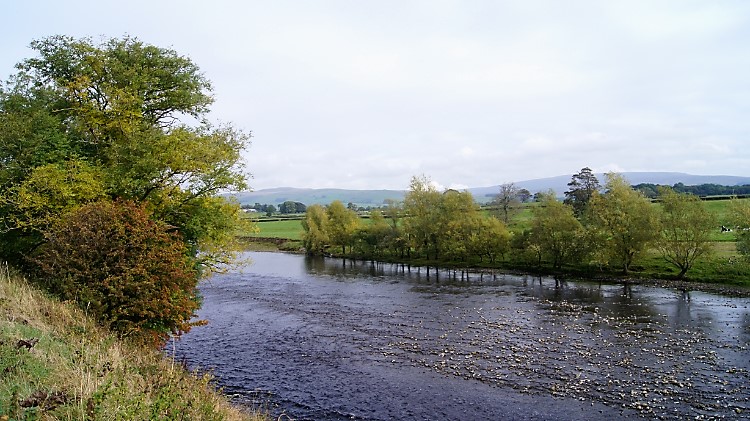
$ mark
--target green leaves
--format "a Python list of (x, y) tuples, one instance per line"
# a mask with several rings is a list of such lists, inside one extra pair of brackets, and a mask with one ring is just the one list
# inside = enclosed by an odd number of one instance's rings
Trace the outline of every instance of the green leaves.
[(38, 234), (43, 232), (50, 226), (64, 213), (74, 209), (83, 204), (100, 199), (105, 196), (101, 173), (98, 169), (78, 160), (72, 160), (60, 163), (43, 165), (32, 169), (30, 174), (21, 184), (10, 188), (0, 194), (0, 203), (4, 207), (14, 210), (0, 217), (6, 230), (19, 230)]
[[(249, 135), (229, 125), (214, 126), (203, 119), (212, 101), (210, 84), (191, 61), (172, 50), (152, 46), (130, 37), (94, 43), (90, 38), (76, 39), (64, 36), (55, 36), (32, 42), (31, 46), (39, 55), (18, 65), (19, 72), (0, 93), (0, 122), (4, 130), (0, 134), (0, 185), (3, 189), (0, 205), (4, 223), (0, 229), (9, 248), (23, 254), (38, 245), (38, 241), (20, 238), (42, 230), (65, 212), (103, 196), (146, 203), (154, 218), (167, 222), (183, 233), (192, 250), (211, 249), (212, 258), (205, 261), (226, 260), (231, 256), (233, 224), (240, 222), (235, 206), (212, 198), (220, 193), (247, 188), (241, 153), (248, 144)], [(203, 122), (193, 127), (179, 122), (185, 115)], [(223, 241), (227, 253), (220, 257)], [(9, 258), (9, 254), (0, 250), (0, 257)]]
[(678, 193), (669, 188), (660, 188), (659, 192), (662, 205), (660, 214), (661, 234), (657, 246), (665, 259), (680, 269), (678, 277), (682, 278), (693, 265), (696, 260), (702, 256), (708, 255), (712, 251), (710, 235), (717, 224), (716, 218), (709, 212), (699, 198), (693, 194)]
[(553, 194), (542, 195), (542, 200), (539, 206), (533, 208), (533, 215), (532, 226), (529, 240), (537, 249), (542, 257), (549, 259), (555, 269), (561, 268), (563, 264), (571, 263), (576, 257), (581, 257), (585, 249), (586, 237), (585, 229), (575, 216), (573, 206), (558, 201)]
[(303, 236), (303, 243), (305, 248), (309, 254), (321, 254), (330, 241), (328, 232), (329, 222), (328, 214), (326, 212), (325, 208), (320, 205), (315, 204), (307, 207), (305, 217), (302, 222), (302, 226), (305, 232)]
[(594, 193), (588, 207), (588, 218), (592, 228), (601, 232), (606, 239), (605, 247), (611, 259), (622, 267), (623, 272), (627, 273), (633, 260), (648, 248), (646, 247), (659, 235), (659, 224), (654, 210), (650, 202), (639, 192), (633, 190), (623, 177), (615, 173), (607, 174), (606, 192), (602, 194)]
[[(198, 304), (194, 289), (199, 277), (228, 263), (239, 247), (233, 233), (242, 224), (238, 205), (219, 197), (219, 193), (247, 188), (241, 156), (250, 136), (229, 125), (214, 126), (204, 118), (211, 103), (210, 85), (193, 62), (172, 50), (152, 46), (130, 37), (94, 43), (91, 39), (56, 36), (32, 42), (31, 46), (39, 55), (17, 65), (19, 71), (0, 91), (0, 258), (18, 264), (34, 263), (53, 291), (92, 309), (102, 321), (122, 333), (134, 332), (160, 340), (169, 332), (185, 331)], [(202, 123), (193, 126), (180, 121), (187, 116)]]

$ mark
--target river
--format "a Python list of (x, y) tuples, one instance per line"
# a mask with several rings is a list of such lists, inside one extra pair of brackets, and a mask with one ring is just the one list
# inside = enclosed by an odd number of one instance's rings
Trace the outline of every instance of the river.
[(466, 420), (515, 419), (519, 420), (648, 419), (750, 419), (750, 299), (645, 287), (557, 281), (553, 278), (449, 271), (289, 254), (248, 252), (252, 264), (205, 281), (200, 288), (204, 301), (198, 316), (210, 323), (183, 336), (170, 351), (191, 368), (213, 371), (221, 388), (240, 403), (252, 403), (267, 408), (275, 418), (302, 420)]

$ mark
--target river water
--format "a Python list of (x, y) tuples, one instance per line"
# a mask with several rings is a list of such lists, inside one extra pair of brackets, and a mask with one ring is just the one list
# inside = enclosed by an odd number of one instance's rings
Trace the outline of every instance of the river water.
[(201, 285), (204, 303), (198, 315), (210, 324), (193, 329), (175, 344), (174, 354), (191, 368), (213, 371), (224, 391), (240, 402), (262, 405), (277, 418), (303, 420), (460, 420), (523, 419), (556, 420), (601, 419), (750, 419), (750, 299), (638, 286), (606, 285), (582, 282), (556, 282), (554, 278), (449, 271), (277, 253), (247, 253), (253, 263), (231, 273), (218, 275)]

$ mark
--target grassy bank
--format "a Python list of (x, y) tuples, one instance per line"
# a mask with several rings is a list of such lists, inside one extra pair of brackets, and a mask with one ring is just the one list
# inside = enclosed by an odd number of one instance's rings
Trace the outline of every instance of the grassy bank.
[(36, 289), (6, 267), (0, 269), (0, 421), (41, 419), (152, 420), (264, 420), (262, 414), (232, 406), (215, 388), (211, 375), (189, 372), (160, 352), (135, 347), (105, 331), (75, 306), (55, 300)]
[[(575, 265), (554, 269), (543, 262), (541, 265), (515, 260), (509, 255), (493, 264), (476, 260), (459, 262), (426, 260), (415, 256), (411, 259), (402, 259), (392, 256), (380, 256), (378, 260), (444, 267), (468, 267), (478, 269), (514, 270), (537, 273), (550, 274), (554, 273), (573, 277), (636, 281), (641, 282), (654, 281), (674, 283), (678, 270), (668, 262), (654, 248), (635, 261), (631, 273), (624, 278), (618, 268), (601, 268), (588, 265)], [(736, 251), (736, 232), (722, 233), (719, 225), (729, 225), (729, 200), (718, 201), (706, 202), (706, 207), (715, 215), (720, 223), (711, 237), (712, 254), (698, 260), (687, 274), (686, 279), (694, 288), (699, 283), (704, 285), (703, 289), (712, 290), (718, 288), (713, 286), (705, 287), (706, 284), (719, 284), (723, 286), (719, 288), (731, 287), (733, 293), (750, 296), (750, 263)], [(248, 249), (255, 250), (278, 250), (295, 251), (300, 249), (301, 243), (288, 240), (302, 238), (303, 230), (299, 221), (271, 221), (257, 224), (258, 230)], [(531, 212), (529, 208), (535, 204), (529, 204), (515, 217), (511, 226), (514, 231), (519, 232), (530, 227)], [(275, 244), (273, 238), (278, 240)]]

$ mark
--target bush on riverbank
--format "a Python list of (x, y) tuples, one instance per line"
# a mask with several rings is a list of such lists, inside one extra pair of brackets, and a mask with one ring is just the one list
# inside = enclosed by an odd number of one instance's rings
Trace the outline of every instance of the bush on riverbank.
[(216, 391), (211, 375), (188, 371), (158, 351), (142, 348), (120, 339), (101, 327), (81, 310), (68, 303), (62, 303), (33, 288), (22, 278), (3, 267), (0, 271), (0, 420), (23, 419), (102, 419), (112, 420), (153, 419), (227, 420), (263, 420), (265, 416), (231, 406), (225, 397)]

